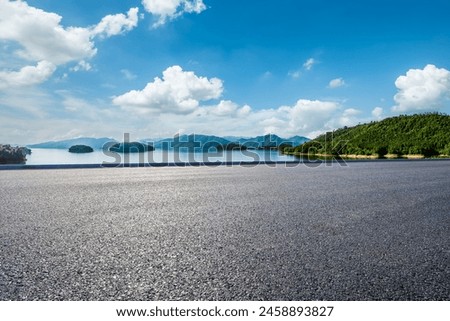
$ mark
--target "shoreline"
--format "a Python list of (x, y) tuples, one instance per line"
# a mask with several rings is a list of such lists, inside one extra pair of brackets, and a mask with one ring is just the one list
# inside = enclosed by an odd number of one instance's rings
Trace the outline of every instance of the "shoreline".
[(217, 162), (180, 162), (158, 163), (122, 163), (118, 164), (114, 163), (100, 164), (35, 164), (31, 165), (23, 164), (0, 164), (0, 171), (9, 170), (24, 170), (79, 169), (121, 168), (147, 168), (170, 167), (209, 167), (230, 166), (228, 167), (242, 166), (246, 167), (263, 165), (272, 166), (276, 166), (283, 165), (287, 167), (294, 167), (300, 165), (315, 167), (325, 164), (339, 164), (369, 162), (416, 162), (439, 161), (450, 161), (450, 158), (342, 158), (338, 158), (329, 155), (324, 159), (319, 158), (313, 159), (302, 159), (291, 161), (239, 161)]
[(413, 160), (422, 159), (450, 159), (450, 156), (446, 155), (440, 155), (433, 157), (426, 157), (420, 154), (409, 154), (400, 156), (396, 154), (387, 154), (382, 157), (375, 155), (368, 155), (346, 154), (341, 155), (321, 154), (295, 153), (295, 152), (291, 153), (283, 153), (284, 155), (302, 157), (319, 158), (323, 157), (324, 158), (338, 158), (347, 160), (360, 159), (372, 160), (395, 159)]

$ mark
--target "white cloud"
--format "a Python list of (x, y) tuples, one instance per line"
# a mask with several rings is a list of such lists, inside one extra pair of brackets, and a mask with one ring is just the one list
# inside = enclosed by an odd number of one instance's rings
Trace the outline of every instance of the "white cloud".
[(205, 10), (206, 10), (206, 6), (203, 2), (203, 0), (142, 0), (142, 3), (146, 11), (158, 17), (158, 21), (154, 25), (155, 28), (164, 24), (169, 20), (172, 20), (180, 16), (185, 13), (196, 13), (198, 14)]
[(122, 69), (121, 72), (124, 76), (125, 78), (129, 80), (133, 80), (133, 79), (137, 78), (137, 76), (127, 69)]
[(360, 111), (350, 108), (343, 110), (338, 102), (300, 99), (292, 106), (283, 106), (276, 108), (254, 110), (248, 105), (240, 106), (236, 103), (225, 99), (214, 105), (205, 105), (204, 103), (210, 100), (219, 98), (223, 91), (223, 85), (221, 79), (200, 77), (191, 72), (184, 71), (177, 65), (164, 70), (162, 79), (157, 77), (142, 90), (134, 90), (117, 97), (113, 98), (113, 103), (133, 115), (139, 115), (144, 120), (149, 121), (150, 130), (168, 134), (176, 132), (181, 128), (189, 132), (223, 135), (259, 135), (263, 133), (276, 133), (283, 136), (304, 135), (312, 137), (336, 127), (358, 123)]
[(241, 107), (231, 101), (222, 101), (216, 106), (199, 107), (196, 111), (186, 115), (162, 113), (155, 117), (148, 117), (148, 131), (159, 132), (161, 136), (170, 135), (181, 129), (188, 133), (200, 133), (218, 135), (234, 135), (253, 136), (270, 133), (274, 133), (284, 137), (290, 137), (296, 135), (304, 135), (308, 137), (314, 137), (324, 132), (334, 128), (335, 122), (342, 114), (341, 107), (338, 103), (333, 102), (305, 100), (299, 100), (294, 106), (284, 106), (272, 109), (253, 110), (248, 104)]
[(377, 119), (378, 120), (382, 118), (383, 110), (383, 108), (379, 107), (375, 107), (372, 111), (371, 113), (373, 117)]
[(56, 118), (49, 115), (43, 118), (22, 118), (12, 117), (3, 115), (0, 109), (0, 137), (8, 137), (8, 142), (16, 144), (29, 144), (52, 140), (66, 139), (83, 136), (96, 137), (117, 137), (119, 140), (128, 129), (131, 128), (132, 124), (127, 124), (128, 128), (115, 126), (113, 129), (111, 125), (112, 118), (106, 118), (96, 121), (92, 119)]
[[(105, 16), (98, 25), (84, 28), (80, 27), (65, 27), (61, 25), (62, 18), (59, 14), (52, 13), (30, 6), (25, 1), (10, 1), (0, 0), (0, 40), (13, 43), (20, 46), (14, 53), (14, 57), (22, 59), (22, 65), (33, 63), (39, 66), (28, 65), (24, 67), (14, 75), (20, 78), (18, 74), (31, 73), (37, 75), (32, 82), (27, 82), (23, 84), (37, 84), (46, 80), (51, 76), (46, 72), (50, 71), (54, 72), (57, 66), (72, 62), (79, 63), (71, 70), (88, 70), (92, 67), (85, 61), (96, 55), (97, 51), (93, 39), (98, 36), (107, 37), (129, 31), (137, 25), (137, 8), (130, 9), (127, 16), (122, 14)], [(48, 68), (50, 63), (54, 68)]]
[(344, 86), (345, 86), (345, 82), (343, 78), (337, 78), (330, 81), (328, 87), (332, 89), (338, 88)]
[(395, 112), (433, 111), (442, 107), (447, 103), (450, 97), (450, 71), (443, 68), (439, 69), (434, 65), (429, 64), (423, 69), (410, 69), (405, 76), (398, 77), (395, 84), (398, 89), (398, 93), (394, 97), (396, 104), (391, 110)]
[(30, 61), (40, 61), (45, 60), (57, 65), (66, 63), (70, 61), (77, 61), (95, 56), (96, 52), (89, 29), (69, 27), (65, 28), (60, 25), (62, 17), (54, 13), (49, 13), (39, 9), (29, 6), (26, 2), (18, 1), (0, 1), (0, 39), (12, 41), (19, 43), (23, 48), (16, 53), (21, 57)]
[(0, 71), (0, 89), (4, 89), (7, 88), (29, 86), (41, 83), (45, 81), (52, 75), (56, 68), (51, 62), (45, 61), (41, 61), (35, 66), (26, 66), (20, 69), (20, 71)]
[(314, 58), (309, 58), (303, 65), (304, 68), (309, 71), (310, 70), (311, 70), (313, 66), (317, 63)]
[(100, 35), (104, 37), (109, 37), (121, 34), (131, 30), (137, 26), (139, 20), (138, 16), (139, 8), (131, 8), (126, 15), (122, 14), (110, 15), (105, 16), (92, 30), (92, 35)]
[(247, 105), (242, 106), (244, 107), (239, 107), (239, 105), (231, 101), (227, 100), (221, 100), (218, 105), (207, 107), (200, 107), (196, 112), (197, 117), (201, 115), (203, 116), (208, 115), (222, 117), (245, 117), (249, 115), (251, 111), (251, 107)]
[(210, 111), (212, 112), (212, 113), (219, 116), (227, 116), (235, 114), (239, 107), (238, 105), (231, 101), (222, 101)]
[(245, 117), (249, 115), (252, 111), (251, 107), (248, 105), (244, 105), (244, 106), (238, 109), (237, 112), (237, 116), (240, 117)]
[[(199, 107), (196, 112), (186, 115), (173, 115), (163, 114), (159, 115), (160, 123), (164, 123), (164, 127), (171, 130), (167, 132), (176, 132), (178, 128), (184, 128), (186, 131), (191, 132), (221, 135), (237, 135), (252, 136), (270, 133), (274, 133), (286, 137), (297, 135), (304, 135), (309, 137), (313, 137), (328, 130), (332, 129), (332, 121), (339, 116), (339, 111), (340, 107), (337, 103), (331, 102), (303, 100), (299, 100), (294, 106), (284, 106), (273, 109), (252, 110), (250, 106), (246, 105), (242, 107), (235, 107), (229, 110), (218, 113), (219, 107), (215, 110), (208, 107)], [(158, 128), (159, 124), (155, 124), (153, 128)]]
[(203, 2), (203, 0), (194, 0), (188, 1), (190, 0), (185, 0), (184, 3), (184, 12), (189, 13), (200, 13), (205, 10), (206, 10), (207, 7), (206, 6)]
[(147, 84), (145, 88), (141, 91), (133, 90), (113, 99), (113, 103), (124, 108), (133, 108), (143, 112), (159, 112), (180, 113), (184, 114), (194, 112), (199, 106), (200, 101), (206, 101), (220, 97), (223, 91), (223, 85), (221, 80), (217, 78), (210, 79), (196, 76), (193, 72), (187, 71), (183, 71), (180, 66), (173, 66), (166, 69), (163, 73), (163, 79), (156, 77), (153, 82)]
[(359, 117), (361, 113), (361, 111), (353, 108), (349, 108), (344, 110), (342, 114), (338, 115), (336, 118), (331, 120), (329, 124), (330, 127), (335, 128), (347, 126), (353, 126), (362, 121)]
[[(274, 109), (253, 110), (248, 104), (241, 107), (233, 101), (223, 100), (216, 105), (204, 105), (203, 102), (220, 97), (223, 91), (222, 81), (216, 78), (209, 79), (197, 76), (192, 72), (183, 71), (180, 66), (174, 66), (164, 70), (162, 79), (156, 78), (142, 90), (138, 91), (134, 90), (113, 99), (113, 103), (132, 113), (144, 115), (152, 112), (151, 119), (161, 119), (159, 122), (172, 127), (170, 131), (175, 132), (182, 128), (194, 132), (211, 132), (211, 128), (216, 130), (215, 134), (230, 134), (248, 135), (266, 133), (276, 133), (288, 136), (299, 134), (313, 134), (322, 132), (330, 129), (332, 125), (336, 125), (336, 119), (341, 119), (343, 123), (348, 124), (360, 112), (354, 109), (347, 109), (342, 112), (339, 103), (325, 101), (300, 99), (294, 106), (284, 106)], [(224, 132), (216, 132), (221, 129)]]
[(294, 79), (296, 79), (300, 78), (301, 74), (301, 71), (297, 70), (295, 71), (290, 71), (288, 72), (288, 76), (289, 76)]
[(277, 126), (273, 124), (271, 128), (265, 128), (266, 133), (267, 132), (271, 131), (275, 133), (280, 132), (285, 133), (288, 135), (295, 135), (298, 133), (304, 133), (309, 135), (313, 132), (323, 130), (327, 123), (339, 109), (339, 103), (316, 100), (309, 100), (301, 99), (293, 106), (282, 106), (275, 110), (274, 120), (280, 121)]
[(84, 60), (81, 60), (75, 67), (71, 68), (71, 70), (77, 72), (81, 70), (84, 71), (89, 71), (93, 68), (92, 67), (89, 63)]
[(142, 3), (146, 11), (154, 15), (156, 15), (160, 16), (165, 19), (168, 17), (176, 15), (178, 10), (179, 6), (181, 6), (182, 0), (142, 0)]
[[(48, 117), (48, 106), (54, 105), (54, 101), (50, 94), (37, 88), (27, 86), (25, 91), (23, 87), (16, 87), (5, 84), (5, 86), (8, 86), (8, 90), (4, 91), (0, 96), (0, 119), (9, 116), (13, 116), (17, 119), (24, 117), (31, 117), (34, 119), (42, 119)], [(20, 128), (21, 130), (25, 130), (27, 128)], [(20, 118), (16, 116), (20, 114)], [(3, 136), (7, 138), (7, 135)]]
[(349, 109), (345, 109), (343, 113), (343, 116), (348, 117), (350, 117), (358, 115), (362, 112), (361, 111), (353, 108), (347, 108)]

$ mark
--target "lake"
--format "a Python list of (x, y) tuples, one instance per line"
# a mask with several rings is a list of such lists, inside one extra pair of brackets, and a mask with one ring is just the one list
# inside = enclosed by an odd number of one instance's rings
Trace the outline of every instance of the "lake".
[(110, 152), (107, 154), (100, 150), (85, 154), (80, 154), (70, 153), (64, 149), (32, 149), (32, 154), (27, 156), (27, 165), (64, 164), (90, 164), (115, 163), (157, 163), (180, 162), (206, 162), (229, 161), (288, 161), (297, 159), (293, 156), (285, 155), (281, 154), (277, 151), (254, 150), (238, 151), (223, 151), (215, 153), (203, 153), (175, 152), (172, 150), (163, 150), (157, 149), (152, 152), (124, 154)]

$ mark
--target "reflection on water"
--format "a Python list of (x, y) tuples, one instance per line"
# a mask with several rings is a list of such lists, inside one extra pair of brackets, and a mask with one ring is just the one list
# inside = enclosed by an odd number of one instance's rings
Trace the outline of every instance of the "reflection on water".
[(115, 163), (160, 163), (183, 162), (189, 162), (248, 161), (288, 161), (297, 159), (294, 156), (284, 155), (275, 150), (271, 151), (265, 150), (221, 151), (213, 153), (199, 153), (177, 152), (169, 150), (156, 150), (151, 152), (126, 154), (110, 153), (106, 154), (98, 150), (91, 153), (83, 154), (74, 154), (62, 149), (33, 149), (32, 154), (27, 156), (27, 160), (26, 164), (31, 165), (60, 164), (90, 164)]

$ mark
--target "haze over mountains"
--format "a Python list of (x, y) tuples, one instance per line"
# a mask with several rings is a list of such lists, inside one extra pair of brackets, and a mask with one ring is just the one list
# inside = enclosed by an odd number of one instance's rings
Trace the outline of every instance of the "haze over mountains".
[(51, 141), (34, 144), (27, 145), (27, 147), (31, 148), (54, 149), (68, 149), (72, 146), (77, 145), (84, 145), (92, 147), (94, 149), (102, 149), (104, 145), (109, 142), (116, 142), (116, 140), (112, 138), (106, 138), (108, 137), (100, 138), (96, 138), (83, 137), (79, 138), (57, 141)]
[[(297, 146), (311, 140), (302, 136), (295, 136), (288, 138), (282, 138), (274, 134), (271, 134), (249, 138), (239, 137), (222, 137), (210, 135), (194, 134), (190, 135), (181, 135), (177, 137), (168, 138), (156, 140), (148, 139), (139, 140), (142, 142), (149, 143), (153, 143), (153, 146), (158, 149), (165, 148), (171, 148), (176, 140), (182, 143), (190, 141), (197, 142), (202, 146), (208, 145), (213, 146), (221, 145), (224, 146), (235, 145), (237, 146), (242, 145), (251, 148), (275, 148), (284, 145)], [(118, 142), (116, 139), (104, 137), (100, 138), (81, 137), (73, 139), (57, 141), (51, 141), (26, 145), (31, 148), (54, 149), (67, 149), (74, 145), (84, 145), (92, 147), (94, 149), (101, 150), (106, 143), (114, 142)]]

